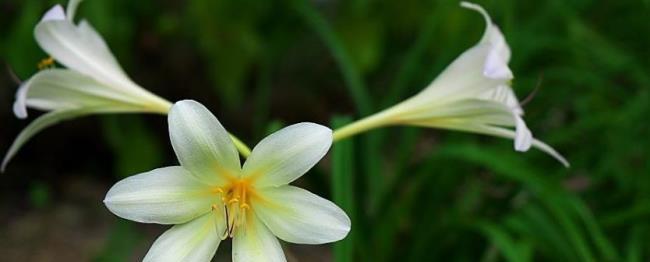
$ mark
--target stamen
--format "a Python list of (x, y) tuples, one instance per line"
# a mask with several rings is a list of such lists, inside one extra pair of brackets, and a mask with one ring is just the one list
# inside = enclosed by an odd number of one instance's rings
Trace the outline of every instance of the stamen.
[(228, 209), (226, 205), (224, 205), (225, 220), (226, 228), (224, 233), (221, 237), (222, 240), (224, 240), (227, 238), (229, 234), (228, 233), (230, 230), (229, 218), (229, 214)]
[[(247, 202), (247, 184), (238, 181), (224, 188), (214, 188), (212, 192), (220, 194), (223, 205), (225, 221), (225, 230), (221, 236), (222, 240), (229, 237), (233, 238), (237, 231), (245, 230), (245, 224), (247, 220), (247, 210), (251, 210), (251, 206)], [(212, 208), (215, 209), (216, 205)]]
[(39, 70), (42, 70), (54, 67), (54, 59), (51, 57), (47, 57), (49, 58), (42, 59), (37, 65), (37, 66)]

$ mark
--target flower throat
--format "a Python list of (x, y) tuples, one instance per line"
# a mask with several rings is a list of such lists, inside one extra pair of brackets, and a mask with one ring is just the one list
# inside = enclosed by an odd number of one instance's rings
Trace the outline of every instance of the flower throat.
[[(223, 205), (223, 209), (226, 227), (221, 237), (223, 239), (234, 237), (235, 232), (239, 229), (243, 229), (247, 219), (247, 214), (252, 207), (249, 205), (251, 189), (249, 183), (243, 180), (234, 181), (224, 188), (219, 187), (214, 190), (221, 195), (221, 201)], [(217, 205), (212, 205), (213, 210), (217, 208)]]

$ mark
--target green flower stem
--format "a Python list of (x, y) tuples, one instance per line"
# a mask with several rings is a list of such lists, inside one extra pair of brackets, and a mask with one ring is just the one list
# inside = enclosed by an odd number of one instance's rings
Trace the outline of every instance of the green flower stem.
[(372, 129), (388, 125), (390, 124), (390, 117), (387, 111), (382, 111), (351, 123), (344, 126), (335, 130), (333, 134), (333, 138), (334, 142), (336, 142), (344, 139)]
[(251, 153), (251, 149), (243, 142), (238, 138), (232, 134), (230, 134), (230, 137), (233, 142), (238, 150), (242, 157), (247, 158)]

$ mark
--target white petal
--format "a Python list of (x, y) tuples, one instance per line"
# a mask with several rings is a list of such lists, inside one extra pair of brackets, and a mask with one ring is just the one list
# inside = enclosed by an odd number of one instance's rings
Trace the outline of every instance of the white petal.
[(570, 163), (563, 156), (550, 146), (547, 144), (539, 140), (535, 139), (533, 139), (532, 143), (533, 147), (534, 147), (550, 155), (560, 162), (566, 167), (570, 167)]
[(483, 73), (485, 62), (491, 46), (485, 45), (477, 45), (467, 50), (457, 58), (426, 88), (408, 102), (412, 103), (414, 102), (419, 105), (425, 105), (433, 103), (440, 103), (467, 98), (474, 98), (500, 85), (507, 84), (507, 80), (490, 78), (486, 77)]
[(64, 20), (66, 19), (66, 17), (63, 9), (61, 5), (55, 5), (55, 6), (48, 10), (44, 15), (41, 20), (41, 22), (49, 21)]
[(527, 151), (531, 147), (533, 138), (532, 134), (521, 117), (515, 115), (516, 125), (515, 134), (516, 132), (515, 139), (515, 150), (523, 152)]
[(511, 53), (509, 46), (507, 44), (503, 35), (499, 29), (492, 21), (488, 13), (479, 5), (467, 2), (461, 2), (461, 6), (470, 9), (474, 10), (482, 14), (485, 20), (486, 26), (485, 32), (479, 44), (484, 44), (490, 46), (489, 51), (484, 64), (484, 68), (483, 72), (486, 77), (496, 79), (512, 79), (513, 75), (508, 65)]
[(515, 94), (511, 87), (507, 85), (501, 85), (484, 93), (479, 96), (482, 99), (490, 100), (495, 101), (501, 103), (505, 105), (509, 108), (515, 113), (520, 116), (524, 114), (524, 112), (520, 105), (519, 101), (515, 95)]
[(256, 261), (279, 262), (286, 261), (283, 251), (277, 239), (258, 218), (252, 216), (246, 226), (241, 228), (242, 230), (237, 231), (233, 239), (233, 243), (232, 258), (233, 262), (247, 262)]
[(27, 98), (27, 93), (29, 85), (29, 80), (22, 83), (21, 84), (16, 93), (15, 97), (15, 101), (13, 105), (13, 111), (17, 118), (24, 119), (28, 117), (27, 110), (26, 100)]
[(14, 141), (5, 156), (0, 167), (0, 172), (4, 172), (6, 167), (9, 162), (22, 146), (32, 137), (42, 130), (46, 128), (62, 121), (86, 115), (90, 114), (106, 112), (111, 112), (112, 108), (100, 107), (95, 107), (91, 108), (84, 108), (68, 110), (62, 110), (48, 113), (41, 116), (36, 119), (23, 129)]
[(266, 200), (253, 203), (254, 211), (272, 232), (281, 239), (288, 242), (303, 244), (322, 244), (337, 241), (343, 239), (350, 232), (351, 222), (345, 212), (333, 203), (306, 190), (291, 186), (283, 186), (276, 188), (267, 188), (260, 191), (260, 195)]
[(111, 105), (115, 107), (120, 107), (129, 108), (134, 111), (146, 111), (148, 107), (148, 101), (121, 92), (110, 88), (92, 78), (70, 70), (64, 69), (52, 69), (40, 71), (26, 82), (24, 82), (18, 90), (16, 96), (16, 101), (14, 105), (14, 112), (19, 117), (26, 116), (26, 106), (46, 111), (87, 107), (102, 105)]
[[(467, 123), (463, 123), (459, 124), (455, 123), (446, 123), (445, 122), (446, 126), (442, 125), (438, 125), (435, 127), (445, 128), (455, 130), (477, 133), (512, 139), (516, 139), (517, 136), (516, 131), (510, 130), (505, 128), (487, 125)], [(555, 150), (551, 147), (543, 142), (536, 139), (532, 137), (532, 146), (548, 154), (560, 162), (566, 167), (570, 166), (569, 162), (560, 154)]]
[(329, 128), (313, 123), (299, 123), (284, 128), (268, 136), (256, 145), (243, 167), (242, 177), (255, 177), (255, 186), (260, 187), (275, 186), (288, 184), (304, 174), (316, 164), (326, 154), (330, 147), (332, 142), (332, 132)]
[(504, 126), (515, 126), (515, 121), (512, 110), (504, 104), (492, 100), (476, 99), (464, 99), (443, 104), (425, 108), (426, 110), (422, 110), (403, 113), (400, 117), (401, 121), (409, 124), (422, 125), (433, 127), (441, 123), (465, 123), (484, 124)]
[(144, 223), (175, 224), (183, 223), (209, 212), (213, 203), (218, 199), (218, 195), (214, 194), (209, 186), (198, 181), (187, 171), (181, 167), (165, 167), (125, 178), (114, 185), (107, 194), (104, 203), (110, 211), (122, 218)]
[(508, 65), (508, 61), (503, 59), (496, 48), (492, 48), (487, 55), (484, 67), (483, 73), (486, 77), (494, 79), (513, 79), (513, 74)]
[(467, 98), (476, 98), (482, 94), (499, 86), (506, 85), (513, 77), (512, 73), (508, 65), (510, 57), (510, 50), (503, 36), (498, 28), (492, 24), (491, 20), (485, 11), (480, 6), (466, 2), (462, 2), (461, 6), (475, 10), (484, 15), (486, 22), (486, 30), (482, 39), (478, 44), (464, 52), (457, 58), (426, 88), (417, 95), (401, 105), (402, 109), (416, 109), (421, 106), (432, 103), (440, 103)]
[(68, 16), (68, 19), (72, 21), (74, 18), (77, 9), (79, 4), (82, 0), (69, 0), (66, 11)]
[(200, 180), (212, 185), (219, 185), (224, 183), (230, 177), (236, 177), (241, 169), (239, 160), (239, 156), (237, 151), (227, 132), (214, 115), (206, 108), (198, 102), (191, 100), (184, 100), (174, 104), (169, 113), (168, 120), (171, 142), (178, 159), (182, 166), (192, 172), (192, 174)]
[(153, 244), (146, 255), (143, 261), (159, 262), (177, 262), (181, 261), (188, 262), (199, 262), (203, 261), (207, 262), (211, 261), (221, 241), (220, 235), (216, 232), (222, 232), (224, 223), (221, 217), (214, 212), (211, 212), (186, 223), (174, 226), (161, 235)]
[(69, 68), (92, 77), (108, 85), (113, 88), (127, 90), (134, 92), (145, 92), (132, 82), (120, 67), (117, 61), (99, 34), (86, 23), (82, 22), (79, 27), (75, 26), (70, 20), (46, 20), (38, 24), (35, 29), (35, 37), (40, 47), (53, 57), (58, 62)]
[(492, 21), (488, 13), (484, 8), (477, 4), (466, 2), (461, 2), (462, 7), (474, 10), (480, 13), (485, 19), (486, 27), (483, 37), (479, 43), (488, 43), (494, 46), (497, 54), (501, 59), (507, 62), (509, 61), (511, 53), (510, 49), (506, 42), (504, 37), (500, 30)]

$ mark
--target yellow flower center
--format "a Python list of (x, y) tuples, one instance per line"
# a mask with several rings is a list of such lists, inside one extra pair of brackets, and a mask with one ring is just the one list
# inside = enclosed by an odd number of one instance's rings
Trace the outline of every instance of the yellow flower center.
[[(220, 195), (223, 208), (223, 212), (225, 219), (226, 229), (222, 237), (223, 240), (229, 237), (232, 238), (238, 229), (243, 229), (248, 220), (247, 215), (251, 210), (250, 199), (256, 196), (256, 195), (250, 181), (242, 179), (238, 179), (232, 181), (225, 186), (215, 188), (214, 191)], [(213, 211), (218, 208), (216, 204), (212, 206)]]

